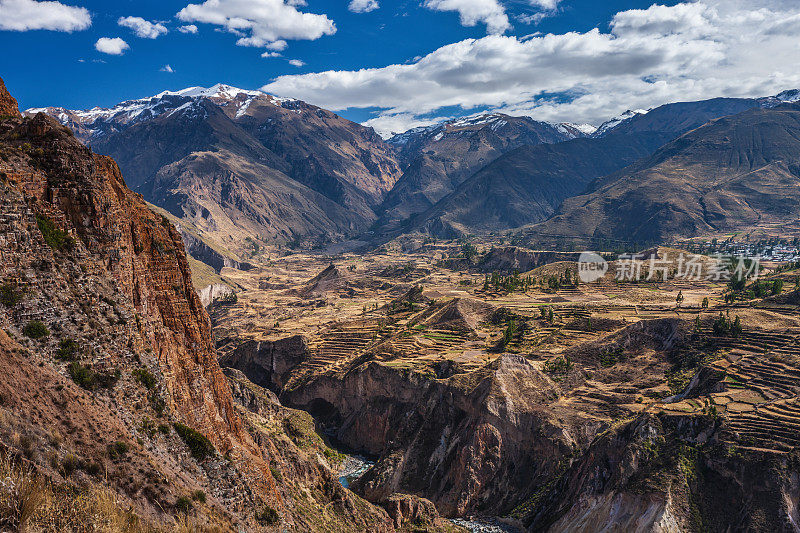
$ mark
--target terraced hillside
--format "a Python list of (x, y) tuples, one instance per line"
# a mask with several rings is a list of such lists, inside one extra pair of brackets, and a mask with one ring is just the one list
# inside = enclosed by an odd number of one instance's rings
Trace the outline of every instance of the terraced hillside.
[[(310, 411), (324, 432), (347, 449), (374, 457), (377, 463), (350, 486), (369, 501), (385, 504), (393, 493), (410, 493), (429, 499), (445, 516), (505, 516), (539, 531), (545, 522), (554, 531), (570, 530), (573, 513), (586, 513), (610, 521), (614, 507), (647, 517), (637, 488), (618, 481), (589, 482), (572, 477), (606, 469), (601, 449), (612, 435), (633, 454), (652, 454), (619, 467), (648, 486), (651, 509), (667, 509), (685, 530), (694, 530), (692, 504), (684, 493), (670, 509), (670, 492), (688, 482), (693, 499), (708, 488), (689, 480), (683, 453), (708, 476), (724, 476), (715, 454), (744, 468), (759, 461), (775, 461), (794, 452), (797, 441), (800, 316), (795, 305), (787, 304), (793, 293), (748, 300), (744, 290), (730, 298), (730, 288), (720, 281), (668, 279), (648, 275), (656, 260), (673, 273), (680, 250), (660, 248), (638, 254), (637, 279), (615, 280), (624, 267), (621, 261), (611, 261), (607, 275), (594, 283), (576, 283), (576, 264), (563, 260), (523, 272), (484, 272), (481, 254), (494, 254), (487, 245), (473, 261), (458, 256), (462, 246), (439, 243), (411, 253), (386, 249), (364, 256), (317, 257), (303, 254), (290, 255), (254, 272), (225, 270), (242, 288), (238, 303), (212, 308), (214, 327), (226, 335), (224, 343), (275, 343), (257, 371), (284, 403)], [(702, 505), (703, 518), (735, 529), (737, 522), (722, 511), (732, 500), (722, 495)], [(296, 350), (276, 348), (287, 338), (305, 339)], [(768, 505), (759, 500), (746, 504), (749, 513), (762, 513)], [(700, 256), (699, 263), (710, 269), (714, 259)], [(769, 267), (763, 274), (771, 279), (792, 274), (773, 274)], [(247, 374), (256, 368), (231, 362)], [(570, 506), (552, 508), (551, 497)], [(585, 501), (609, 501), (587, 509)], [(781, 518), (791, 511), (769, 508)], [(717, 331), (721, 312), (727, 329)], [(752, 474), (767, 484), (766, 473)], [(784, 465), (764, 472), (786, 472)], [(252, 281), (269, 277), (269, 284)]]

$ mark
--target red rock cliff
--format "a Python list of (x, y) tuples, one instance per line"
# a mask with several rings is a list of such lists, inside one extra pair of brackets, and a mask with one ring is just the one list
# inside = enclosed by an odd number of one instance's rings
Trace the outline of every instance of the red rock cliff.
[(17, 101), (9, 94), (2, 79), (0, 79), (0, 115), (6, 115), (19, 116)]
[[(140, 362), (157, 370), (171, 417), (194, 428), (209, 438), (219, 452), (231, 456), (247, 490), (278, 507), (281, 501), (269, 469), (249, 434), (245, 431), (233, 405), (230, 390), (216, 358), (209, 319), (191, 283), (191, 276), (180, 235), (167, 220), (149, 210), (142, 198), (128, 189), (114, 160), (94, 154), (76, 139), (69, 130), (43, 114), (23, 119), (16, 113), (0, 120), (0, 182), (2, 206), (0, 236), (0, 281), (24, 287), (27, 302), (20, 304), (10, 319), (20, 330), (26, 319), (39, 318), (66, 337), (78, 338), (82, 345), (91, 345), (91, 357), (85, 363), (97, 368), (108, 366), (129, 371)], [(76, 328), (69, 320), (77, 303), (84, 308), (88, 324)], [(125, 410), (137, 411), (125, 402), (137, 403), (117, 387), (110, 395)], [(8, 111), (17, 107), (0, 82), (0, 109)], [(53, 227), (50, 231), (65, 242), (61, 247), (47, 242), (47, 231), (41, 229), (42, 220)], [(101, 309), (109, 301), (120, 319), (112, 318), (108, 327)], [(46, 354), (47, 345), (36, 348)], [(123, 423), (132, 416), (122, 414)]]

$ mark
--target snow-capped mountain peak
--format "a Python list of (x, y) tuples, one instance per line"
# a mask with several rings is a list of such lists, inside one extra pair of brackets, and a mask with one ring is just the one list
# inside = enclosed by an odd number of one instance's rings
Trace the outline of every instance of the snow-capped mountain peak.
[(110, 130), (115, 130), (163, 115), (170, 116), (180, 113), (198, 117), (206, 113), (202, 106), (202, 100), (207, 99), (222, 107), (236, 106), (229, 113), (234, 114), (236, 119), (242, 117), (256, 99), (261, 99), (277, 107), (290, 107), (295, 110), (297, 100), (273, 96), (258, 90), (247, 90), (220, 83), (207, 88), (203, 87), (190, 87), (174, 91), (167, 90), (149, 97), (125, 101), (108, 108), (97, 107), (86, 110), (69, 110), (62, 108), (33, 108), (26, 111), (27, 115), (43, 112), (57, 118), (62, 124), (83, 129), (91, 138), (101, 135)]
[(240, 95), (255, 96), (265, 96), (266, 93), (259, 91), (246, 90), (224, 84), (218, 83), (209, 88), (199, 87), (191, 87), (175, 91), (164, 91), (152, 98), (162, 98), (165, 96), (179, 96), (195, 98), (205, 97), (210, 98), (218, 98), (231, 100)]
[(637, 116), (638, 115), (647, 114), (650, 110), (640, 109), (635, 110), (628, 110), (621, 114), (602, 124), (593, 134), (594, 136), (598, 137), (603, 136), (623, 123)]
[(496, 124), (504, 121), (507, 117), (504, 115), (496, 113), (479, 113), (444, 122), (444, 125), (453, 128), (457, 128), (477, 126), (491, 124)]
[(776, 99), (784, 103), (795, 103), (800, 102), (800, 90), (796, 89), (790, 90), (784, 91), (775, 96), (775, 100)]
[(575, 138), (587, 136), (590, 136), (597, 131), (597, 127), (590, 124), (560, 123), (553, 123), (552, 126), (561, 133), (568, 136), (570, 138)]
[(784, 104), (792, 104), (800, 102), (800, 90), (796, 89), (786, 90), (781, 92), (776, 95), (758, 99), (760, 105), (765, 108), (770, 108)]

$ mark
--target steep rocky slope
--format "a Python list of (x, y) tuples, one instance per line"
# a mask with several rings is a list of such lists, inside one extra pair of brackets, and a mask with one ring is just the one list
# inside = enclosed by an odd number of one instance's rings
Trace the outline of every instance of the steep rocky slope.
[(526, 117), (513, 117), (501, 114), (488, 114), (445, 122), (439, 125), (412, 130), (389, 139), (389, 143), (395, 146), (404, 165), (403, 175), (381, 206), (381, 217), (375, 228), (378, 233), (389, 232), (397, 228), (398, 224), (412, 215), (423, 212), (455, 189), (460, 183), (502, 154), (520, 146), (559, 142), (584, 135), (578, 130), (536, 121)]
[(534, 242), (539, 234), (645, 242), (656, 242), (676, 236), (693, 236), (714, 233), (747, 230), (755, 225), (786, 224), (796, 220), (800, 207), (800, 197), (797, 193), (800, 159), (800, 107), (786, 104), (775, 108), (753, 110), (720, 119), (688, 133), (622, 172), (597, 180), (586, 193), (567, 200), (553, 218), (523, 233)]
[(268, 243), (295, 241), (332, 241), (360, 232), (375, 219), (374, 210), (401, 175), (394, 151), (371, 130), (322, 109), (296, 100), (275, 98), (267, 94), (218, 85), (208, 89), (192, 88), (119, 104), (113, 108), (76, 111), (54, 108), (27, 111), (44, 111), (70, 127), (97, 152), (115, 157), (129, 186), (150, 201), (189, 222), (234, 252), (241, 251), (240, 243), (246, 237)]
[[(556, 376), (534, 356), (504, 354), (470, 373), (442, 360), (429, 370), (415, 370), (403, 364), (407, 356), (380, 341), (362, 355), (327, 372), (302, 374), (310, 355), (300, 343), (243, 343), (238, 353), (224, 362), (244, 371), (254, 381), (274, 389), (289, 404), (308, 410), (336, 439), (351, 448), (378, 457), (376, 465), (354, 484), (355, 490), (373, 502), (385, 504), (394, 493), (409, 493), (430, 499), (444, 516), (503, 515), (511, 513), (559, 476), (574, 457), (589, 447), (593, 438), (609, 426), (609, 413), (621, 413), (624, 409), (612, 406), (613, 402), (631, 403), (630, 387), (652, 387), (652, 376), (668, 369), (667, 358), (652, 357), (653, 350), (663, 350), (672, 343), (678, 329), (674, 321), (650, 321), (627, 327), (609, 337), (599, 338), (583, 351), (565, 352), (577, 363), (567, 376)], [(446, 304), (420, 302), (421, 310), (413, 328), (468, 332), (494, 317), (506, 316), (508, 312), (480, 303), (456, 300)], [(599, 352), (611, 345), (625, 346), (631, 355), (624, 368), (594, 370)], [(610, 400), (617, 390), (610, 384), (607, 394), (598, 394), (596, 400), (579, 399), (578, 390), (585, 386), (590, 371), (594, 382), (615, 383), (622, 378), (626, 384), (618, 400)]]
[[(141, 197), (128, 190), (113, 159), (91, 153), (70, 131), (42, 113), (27, 119), (8, 113), (0, 122), (0, 253), (0, 365), (6, 378), (0, 384), (0, 443), (5, 451), (27, 462), (56, 483), (70, 487), (76, 499), (88, 487), (106, 484), (126, 506), (152, 524), (170, 528), (192, 508), (189, 526), (271, 531), (279, 528), (345, 531), (352, 522), (374, 531), (394, 531), (393, 521), (386, 513), (337, 488), (328, 465), (282, 442), (283, 436), (246, 421), (231, 395), (231, 385), (217, 362), (208, 317), (193, 288), (180, 234), (167, 220), (148, 209)], [(324, 519), (310, 524), (308, 517), (331, 505)], [(0, 89), (0, 102), (12, 102), (6, 91)], [(306, 472), (295, 480), (292, 476), (298, 469)], [(276, 474), (286, 465), (287, 478)]]
[(612, 531), (796, 531), (798, 516), (797, 456), (776, 454), (754, 449), (740, 449), (722, 441), (720, 420), (712, 416), (676, 416), (663, 414), (643, 415), (600, 436), (585, 455), (568, 469), (557, 480), (516, 511), (530, 531), (577, 532)]
[(523, 146), (501, 156), (466, 180), (433, 207), (413, 219), (404, 231), (418, 231), (444, 238), (454, 238), (469, 234), (483, 234), (494, 231), (502, 231), (545, 220), (568, 198), (580, 194), (593, 179), (616, 171), (650, 154), (671, 138), (671, 134), (644, 133), (636, 135), (611, 135), (598, 139), (580, 139), (554, 144), (543, 144), (536, 146)]
[(0, 115), (15, 116), (19, 116), (18, 106), (16, 101), (9, 93), (1, 79), (0, 81)]

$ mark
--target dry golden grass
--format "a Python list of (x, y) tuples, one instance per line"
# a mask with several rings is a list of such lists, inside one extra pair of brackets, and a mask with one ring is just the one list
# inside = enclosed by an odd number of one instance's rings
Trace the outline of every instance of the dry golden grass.
[(0, 531), (36, 532), (62, 532), (66, 531), (116, 533), (153, 533), (158, 530), (145, 523), (132, 512), (125, 509), (116, 494), (108, 488), (96, 486), (85, 492), (78, 493), (69, 489), (55, 487), (44, 477), (30, 467), (18, 464), (9, 455), (1, 455), (0, 460)]
[(53, 497), (48, 486), (44, 480), (30, 469), (15, 465), (8, 456), (3, 456), (0, 460), (0, 529), (5, 530), (28, 531), (34, 519)]

